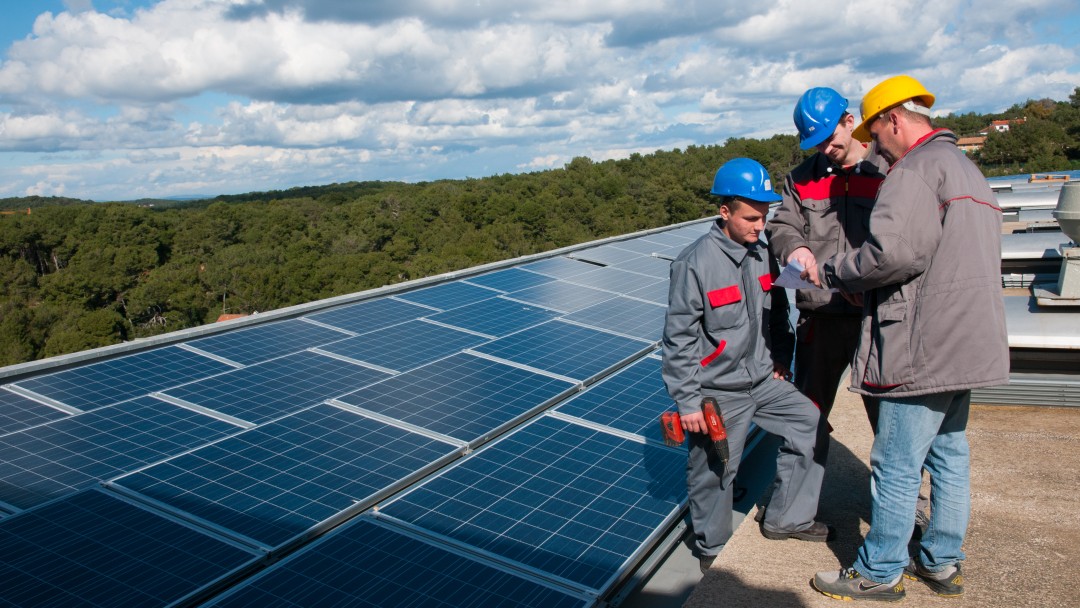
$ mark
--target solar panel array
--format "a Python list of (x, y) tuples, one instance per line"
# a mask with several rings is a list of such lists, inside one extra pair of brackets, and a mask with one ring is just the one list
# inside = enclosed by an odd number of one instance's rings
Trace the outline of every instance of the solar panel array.
[(319, 308), (238, 328), (16, 378), (0, 389), (0, 604), (84, 606), (197, 604), (283, 606), (368, 602), (362, 605), (590, 606), (604, 599), (680, 516), (685, 506), (684, 452), (661, 445), (656, 416), (670, 406), (660, 378), (657, 348), (666, 302), (666, 268), (671, 255), (710, 228), (700, 223), (413, 289), (386, 290), (363, 301)]

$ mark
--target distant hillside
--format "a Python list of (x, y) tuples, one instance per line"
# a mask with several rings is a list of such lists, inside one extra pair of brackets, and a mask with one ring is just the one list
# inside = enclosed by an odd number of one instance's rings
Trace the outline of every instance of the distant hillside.
[[(561, 168), (541, 172), (411, 184), (379, 181), (332, 184), (183, 201), (154, 199), (102, 204), (55, 196), (0, 199), (0, 266), (0, 366), (87, 349), (213, 322), (219, 315), (265, 311), (575, 244), (713, 215), (716, 201), (708, 194), (716, 168), (732, 157), (745, 156), (762, 161), (776, 181), (811, 152), (799, 150), (795, 136), (779, 135), (766, 139), (731, 138), (721, 145), (696, 146), (598, 163), (580, 156)], [(1069, 103), (1033, 101), (998, 115), (946, 117), (936, 122), (961, 134), (988, 126), (991, 120), (1016, 120), (1008, 132), (989, 134), (984, 148), (972, 157), (988, 175), (1080, 169), (1080, 96), (1074, 95)]]

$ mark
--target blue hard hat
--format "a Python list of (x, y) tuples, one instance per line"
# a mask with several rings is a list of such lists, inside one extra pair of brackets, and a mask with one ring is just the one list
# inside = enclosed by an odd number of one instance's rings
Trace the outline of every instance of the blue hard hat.
[(848, 101), (835, 90), (826, 87), (810, 88), (801, 96), (794, 109), (793, 118), (800, 137), (800, 148), (807, 149), (814, 147), (826, 140), (834, 131), (837, 124), (848, 106)]
[(727, 162), (718, 169), (715, 175), (711, 194), (721, 196), (732, 196), (759, 202), (778, 202), (782, 198), (773, 189), (769, 174), (761, 164), (749, 158), (734, 158)]

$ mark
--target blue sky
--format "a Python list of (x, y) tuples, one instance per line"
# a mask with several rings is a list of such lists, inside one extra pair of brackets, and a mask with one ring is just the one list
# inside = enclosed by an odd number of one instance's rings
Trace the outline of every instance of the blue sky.
[(208, 0), (49, 0), (9, 3), (0, 22), (0, 197), (36, 195), (108, 200), (236, 193), (350, 181), (455, 179), (560, 168), (577, 155), (599, 160), (794, 131), (790, 113), (797, 97), (811, 86), (832, 86), (848, 97), (855, 114), (862, 94), (880, 80), (899, 73), (912, 74), (937, 96), (936, 112), (995, 112), (1032, 98), (1066, 99), (1080, 83), (1080, 19), (1073, 0), (960, 0), (875, 2), (842, 0), (762, 0), (757, 3), (686, 0)]

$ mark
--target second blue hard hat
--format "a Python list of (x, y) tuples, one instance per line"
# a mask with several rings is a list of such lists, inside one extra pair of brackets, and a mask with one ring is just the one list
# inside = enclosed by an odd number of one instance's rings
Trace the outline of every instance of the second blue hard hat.
[(777, 202), (781, 200), (781, 196), (774, 191), (769, 175), (765, 168), (758, 162), (748, 158), (734, 158), (727, 162), (718, 169), (715, 175), (711, 194), (721, 196), (733, 196), (760, 202)]
[(807, 90), (799, 99), (794, 110), (793, 118), (800, 137), (800, 148), (805, 149), (812, 148), (825, 141), (834, 131), (837, 124), (847, 109), (848, 101), (835, 90), (825, 87), (818, 87)]

